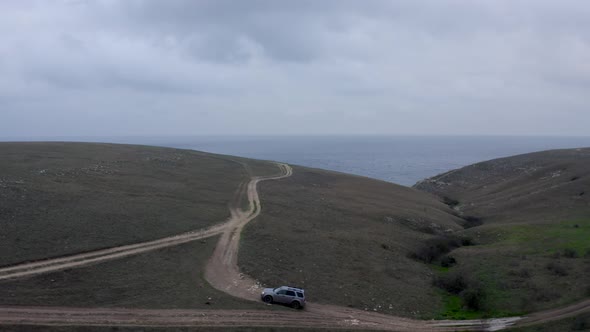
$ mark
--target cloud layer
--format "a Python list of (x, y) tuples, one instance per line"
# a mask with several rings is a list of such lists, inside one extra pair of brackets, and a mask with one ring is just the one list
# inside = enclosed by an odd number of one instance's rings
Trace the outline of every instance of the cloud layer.
[(0, 9), (0, 130), (2, 136), (103, 135), (304, 134), (426, 134), (587, 135), (590, 118), (588, 103), (590, 88), (590, 3), (583, 1), (450, 1), (132, 1), (1, 2)]

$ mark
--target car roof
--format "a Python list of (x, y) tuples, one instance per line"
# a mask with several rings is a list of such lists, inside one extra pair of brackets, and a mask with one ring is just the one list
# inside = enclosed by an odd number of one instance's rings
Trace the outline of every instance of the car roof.
[(280, 288), (291, 290), (304, 293), (304, 289), (300, 288), (301, 287), (287, 286), (281, 286)]

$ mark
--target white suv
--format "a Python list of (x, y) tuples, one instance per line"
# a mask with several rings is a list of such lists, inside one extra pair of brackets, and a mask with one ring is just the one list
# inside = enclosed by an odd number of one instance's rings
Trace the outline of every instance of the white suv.
[(286, 286), (282, 286), (277, 288), (266, 288), (262, 291), (261, 298), (264, 302), (269, 303), (278, 303), (290, 305), (293, 308), (298, 309), (302, 309), (305, 305), (305, 293), (303, 289), (295, 287)]

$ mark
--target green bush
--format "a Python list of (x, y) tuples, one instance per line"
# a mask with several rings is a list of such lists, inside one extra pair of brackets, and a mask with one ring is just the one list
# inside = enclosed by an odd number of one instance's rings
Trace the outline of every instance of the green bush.
[(551, 262), (547, 264), (546, 268), (550, 271), (559, 276), (566, 276), (569, 274), (566, 267), (558, 262)]
[(450, 293), (455, 294), (459, 294), (464, 291), (468, 287), (469, 281), (463, 273), (459, 273), (455, 272), (437, 277), (433, 281), (434, 285)]
[(567, 258), (577, 258), (578, 256), (578, 254), (576, 250), (569, 248), (565, 248), (563, 252), (563, 256)]
[(456, 248), (466, 245), (471, 245), (472, 243), (471, 239), (465, 237), (449, 236), (437, 236), (426, 241), (413, 252), (411, 252), (409, 256), (414, 259), (422, 261), (429, 264), (436, 260), (441, 256)]
[(463, 300), (465, 306), (470, 309), (478, 311), (483, 309), (485, 304), (486, 297), (486, 293), (482, 287), (478, 285), (479, 286), (473, 286), (463, 291), (460, 295)]
[(572, 330), (577, 331), (584, 331), (588, 329), (590, 329), (590, 315), (586, 314), (586, 315), (577, 316), (574, 320), (572, 326)]
[(441, 258), (441, 260), (440, 265), (443, 267), (451, 267), (455, 265), (456, 264), (456, 260), (453, 256), (447, 255), (446, 255)]
[(483, 309), (485, 304), (486, 296), (485, 290), (479, 281), (475, 280), (467, 271), (457, 271), (452, 273), (437, 277), (434, 279), (433, 284), (438, 287), (452, 294), (458, 295), (462, 299), (463, 305), (468, 309), (478, 311)]

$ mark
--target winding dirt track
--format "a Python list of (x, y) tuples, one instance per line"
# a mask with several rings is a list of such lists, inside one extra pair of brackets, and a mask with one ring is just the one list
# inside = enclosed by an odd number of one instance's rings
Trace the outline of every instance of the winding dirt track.
[[(490, 331), (500, 330), (513, 325), (535, 325), (590, 311), (590, 299), (567, 307), (535, 313), (523, 318), (517, 317), (482, 320), (448, 321), (424, 321), (386, 315), (338, 306), (309, 303), (304, 311), (262, 310), (159, 310), (112, 308), (21, 307), (0, 307), (0, 324), (70, 325), (139, 326), (211, 326), (220, 327), (241, 326), (264, 327), (307, 327), (333, 329), (343, 328), (400, 331)], [(260, 181), (281, 179), (292, 175), (292, 168), (285, 164), (277, 164), (281, 171), (281, 175), (251, 178), (250, 182), (241, 184), (230, 207), (231, 216), (227, 221), (208, 228), (147, 242), (106, 249), (64, 257), (0, 268), (0, 280), (19, 278), (106, 261), (201, 239), (221, 234), (218, 244), (206, 267), (205, 277), (212, 286), (231, 295), (259, 302), (260, 285), (253, 279), (241, 273), (237, 264), (240, 234), (245, 225), (260, 214), (261, 206), (256, 187)], [(240, 200), (246, 193), (250, 207), (245, 212), (240, 207)]]

